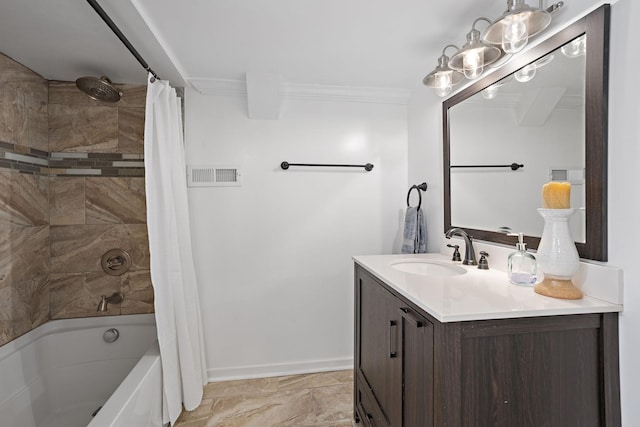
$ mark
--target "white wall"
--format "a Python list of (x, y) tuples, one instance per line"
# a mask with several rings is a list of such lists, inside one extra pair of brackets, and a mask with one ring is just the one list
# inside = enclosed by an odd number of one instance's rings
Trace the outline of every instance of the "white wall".
[(640, 109), (638, 105), (638, 87), (637, 74), (633, 71), (640, 67), (640, 51), (636, 45), (640, 37), (640, 4), (633, 0), (621, 0), (612, 6), (612, 16), (609, 115), (609, 179), (608, 183), (609, 231), (609, 263), (624, 269), (624, 311), (620, 317), (621, 382), (623, 426), (637, 426), (640, 419), (640, 407), (637, 402), (640, 391), (640, 370), (636, 367), (640, 356), (640, 342), (637, 337), (640, 326), (640, 279), (636, 244), (640, 239), (640, 229), (638, 225), (638, 216), (640, 212), (640, 176), (638, 172), (640, 133)]
[[(610, 49), (609, 124), (608, 153), (609, 157), (608, 194), (609, 264), (624, 269), (624, 312), (620, 315), (621, 390), (623, 426), (636, 426), (640, 417), (640, 407), (637, 403), (637, 397), (640, 392), (640, 371), (636, 366), (640, 356), (640, 342), (637, 337), (640, 329), (640, 283), (635, 243), (640, 240), (638, 221), (640, 210), (640, 176), (637, 165), (640, 160), (640, 115), (638, 86), (636, 69), (640, 68), (640, 51), (637, 47), (637, 42), (640, 38), (640, 3), (633, 0), (620, 0), (612, 4), (611, 38)], [(442, 162), (441, 100), (425, 89), (425, 93), (420, 94), (412, 99), (409, 106), (409, 178), (430, 174), (430, 189), (440, 191), (439, 198), (442, 202), (442, 174), (437, 176), (432, 173)], [(603, 1), (583, 0), (573, 0), (565, 3), (564, 11), (554, 17), (554, 27), (560, 27), (600, 5)], [(431, 239), (440, 239), (443, 234), (443, 218), (433, 218), (428, 226)], [(433, 194), (429, 194), (431, 200), (437, 197)]]
[[(236, 164), (242, 167), (242, 186), (225, 188), (191, 188), (189, 192), (195, 261), (204, 321), (208, 372), (210, 379), (257, 376), (351, 367), (353, 354), (353, 255), (387, 253), (400, 250), (399, 226), (407, 189), (407, 105), (374, 103), (284, 99), (280, 120), (251, 120), (247, 118), (247, 102), (244, 96), (206, 96), (189, 90), (186, 95), (186, 149), (188, 164)], [(374, 171), (303, 168), (280, 169), (281, 161), (320, 163), (374, 163)]]
[(428, 239), (427, 248), (428, 252), (438, 252), (444, 231), (443, 177), (442, 138), (442, 124), (441, 105), (430, 91), (424, 90), (413, 94), (408, 107), (408, 125), (409, 183), (416, 183), (427, 182), (429, 188), (423, 196), (423, 204), (428, 232)]

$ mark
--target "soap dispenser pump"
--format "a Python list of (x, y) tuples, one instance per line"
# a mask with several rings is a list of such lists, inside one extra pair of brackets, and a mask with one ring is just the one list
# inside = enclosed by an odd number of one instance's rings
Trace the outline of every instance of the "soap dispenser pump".
[(537, 277), (537, 266), (535, 257), (526, 251), (526, 244), (523, 240), (523, 233), (510, 233), (509, 236), (518, 236), (518, 242), (516, 245), (517, 251), (510, 254), (508, 258), (508, 273), (509, 281), (513, 284), (523, 286), (532, 286), (536, 283)]

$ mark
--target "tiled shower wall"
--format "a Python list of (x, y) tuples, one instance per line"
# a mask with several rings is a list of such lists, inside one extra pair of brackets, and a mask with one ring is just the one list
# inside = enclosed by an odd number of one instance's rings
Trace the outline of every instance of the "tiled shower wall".
[(49, 319), (49, 242), (48, 177), (43, 173), (25, 174), (11, 167), (16, 163), (11, 158), (21, 158), (21, 153), (40, 153), (40, 159), (45, 158), (48, 145), (47, 112), (48, 82), (41, 77), (0, 54), (0, 297), (0, 345), (35, 328)]
[[(153, 293), (150, 280), (144, 185), (143, 146), (144, 112), (146, 87), (118, 84), (124, 95), (118, 103), (110, 104), (93, 101), (76, 89), (74, 82), (48, 82), (5, 56), (0, 55), (0, 191), (0, 346), (50, 319), (153, 312)], [(113, 248), (126, 249), (132, 257), (132, 268), (122, 276), (109, 276), (99, 267), (102, 254)], [(110, 305), (107, 313), (97, 313), (96, 308), (101, 295), (109, 295), (117, 291), (123, 292), (126, 298), (121, 305)]]

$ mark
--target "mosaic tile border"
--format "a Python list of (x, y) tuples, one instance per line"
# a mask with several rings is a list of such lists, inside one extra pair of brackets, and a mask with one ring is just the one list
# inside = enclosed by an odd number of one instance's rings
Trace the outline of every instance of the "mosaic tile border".
[(0, 168), (16, 170), (22, 173), (52, 176), (80, 176), (131, 177), (141, 177), (145, 175), (143, 154), (111, 153), (48, 152), (6, 142), (0, 140)]

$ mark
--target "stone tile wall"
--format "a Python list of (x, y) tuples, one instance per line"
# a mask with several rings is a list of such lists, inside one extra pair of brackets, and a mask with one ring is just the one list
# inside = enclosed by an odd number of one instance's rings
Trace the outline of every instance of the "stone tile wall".
[[(144, 86), (118, 85), (124, 96), (115, 104), (94, 101), (78, 90), (73, 82), (51, 81), (49, 85), (49, 150), (52, 155), (49, 161), (50, 187), (51, 265), (50, 288), (50, 315), (52, 319), (104, 315), (144, 313), (153, 312), (153, 293), (150, 279), (143, 162), (142, 158), (143, 148), (144, 114), (146, 90)], [(132, 259), (132, 268), (122, 276), (109, 276), (102, 271), (100, 263), (103, 254), (113, 248), (127, 249)], [(121, 305), (109, 305), (106, 313), (95, 312), (101, 295), (109, 295), (118, 291), (124, 292), (125, 298)]]
[[(145, 97), (145, 86), (118, 85), (125, 95), (116, 105), (94, 101), (78, 90), (73, 82), (48, 81), (0, 53), (0, 346), (51, 319), (153, 312), (153, 292), (150, 280), (144, 182), (143, 141)], [(101, 271), (100, 262), (102, 254), (112, 248), (126, 249), (132, 256), (132, 268), (122, 276), (110, 276)], [(96, 308), (101, 296), (117, 291), (123, 292), (126, 300), (120, 305), (110, 305), (107, 313), (97, 313)]]
[[(47, 121), (48, 84), (45, 79), (7, 57), (0, 55), (0, 139), (3, 143), (0, 147), (1, 156), (0, 167), (0, 346), (49, 320), (49, 234), (48, 177), (38, 174), (24, 174), (11, 167), (23, 153), (40, 153), (40, 160), (47, 147), (48, 132)], [(6, 148), (12, 147), (7, 157)], [(35, 170), (41, 170), (36, 166), (30, 166)]]

